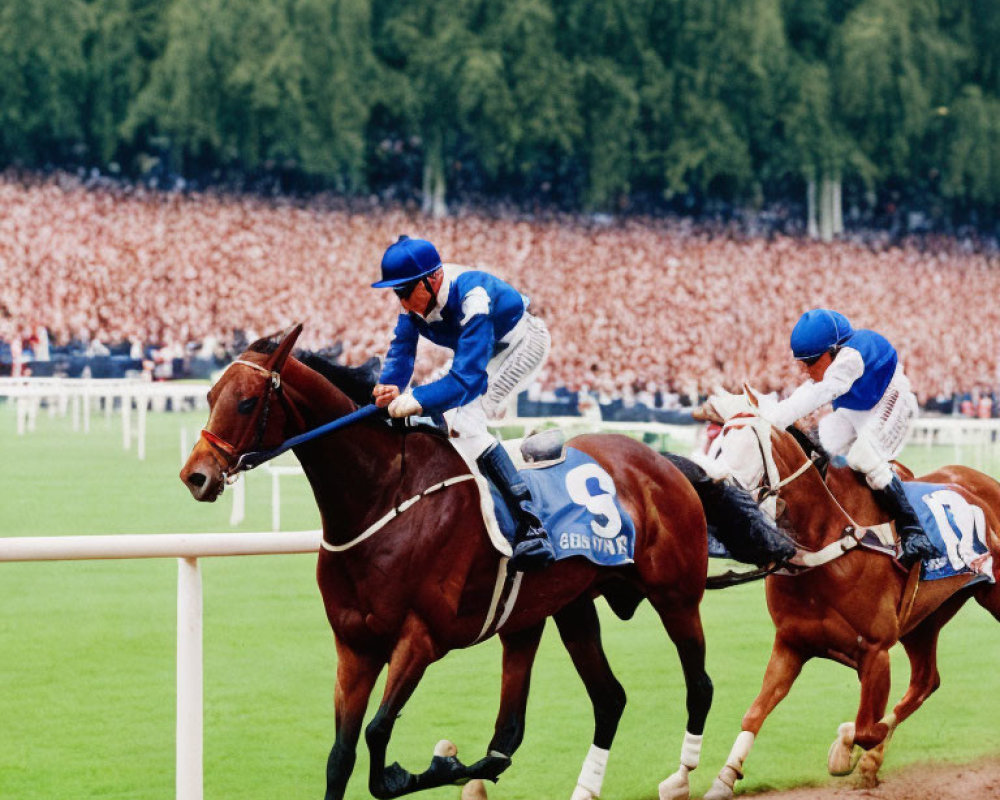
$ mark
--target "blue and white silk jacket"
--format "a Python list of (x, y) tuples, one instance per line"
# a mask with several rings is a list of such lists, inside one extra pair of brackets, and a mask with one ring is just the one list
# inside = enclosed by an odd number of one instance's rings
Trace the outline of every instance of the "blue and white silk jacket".
[(487, 363), (506, 346), (501, 341), (515, 326), (525, 313), (530, 301), (505, 282), (488, 273), (445, 263), (443, 281), (437, 296), (437, 304), (427, 317), (411, 312), (400, 314), (379, 380), (383, 384), (398, 386), (402, 390), (408, 385), (412, 376), (418, 341), (420, 336), (455, 352), (449, 372), (438, 380), (414, 389), (413, 394), (427, 415), (465, 405), (486, 392), (488, 382)]

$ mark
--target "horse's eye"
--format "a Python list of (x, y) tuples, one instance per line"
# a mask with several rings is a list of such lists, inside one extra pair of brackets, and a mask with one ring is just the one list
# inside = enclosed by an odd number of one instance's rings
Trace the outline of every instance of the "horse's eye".
[(242, 414), (247, 414), (251, 412), (257, 403), (258, 397), (251, 397), (240, 400), (238, 404), (238, 411)]

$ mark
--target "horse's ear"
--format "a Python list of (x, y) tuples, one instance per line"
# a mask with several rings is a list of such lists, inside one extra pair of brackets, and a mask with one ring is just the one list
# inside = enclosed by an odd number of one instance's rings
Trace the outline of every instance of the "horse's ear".
[(277, 347), (268, 360), (266, 364), (267, 368), (273, 371), (280, 371), (284, 364), (303, 328), (303, 323), (298, 323), (285, 330), (282, 334)]
[(748, 383), (744, 382), (743, 384), (744, 394), (749, 404), (755, 408), (759, 408), (759, 400), (756, 392)]

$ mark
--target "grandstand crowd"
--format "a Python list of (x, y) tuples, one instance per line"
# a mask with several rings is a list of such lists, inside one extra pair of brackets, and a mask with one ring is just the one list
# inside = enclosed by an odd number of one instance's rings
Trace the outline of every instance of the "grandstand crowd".
[[(209, 372), (239, 352), (248, 341), (302, 320), (301, 347), (332, 352), (353, 365), (385, 353), (399, 306), (391, 292), (372, 290), (382, 252), (403, 232), (432, 240), (446, 261), (489, 269), (525, 293), (552, 333), (553, 352), (529, 399), (536, 404), (579, 405), (668, 411), (690, 404), (719, 385), (735, 389), (745, 380), (765, 391), (787, 392), (803, 379), (788, 349), (788, 334), (802, 310), (820, 305), (838, 308), (858, 327), (875, 328), (895, 343), (921, 404), (929, 410), (1000, 415), (1000, 254), (956, 239), (889, 244), (871, 236), (825, 243), (785, 235), (753, 236), (701, 227), (682, 219), (539, 218), (471, 212), (434, 220), (412, 210), (342, 202), (152, 191), (132, 184), (86, 187), (68, 174), (41, 179), (0, 178), (0, 370), (50, 375), (59, 354), (81, 362), (117, 356), (162, 378)], [(424, 380), (446, 360), (444, 351), (421, 357), (415, 380)]]

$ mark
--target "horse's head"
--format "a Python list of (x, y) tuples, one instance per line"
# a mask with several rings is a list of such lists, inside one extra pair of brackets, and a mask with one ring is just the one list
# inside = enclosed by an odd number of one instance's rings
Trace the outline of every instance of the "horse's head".
[(811, 461), (791, 434), (774, 427), (761, 412), (762, 399), (750, 386), (745, 386), (743, 395), (719, 391), (710, 397), (703, 408), (710, 408), (723, 422), (719, 455), (722, 469), (717, 471), (733, 479), (742, 487), (762, 499), (762, 509), (774, 519), (779, 515), (778, 491), (800, 475), (811, 465)]
[(247, 452), (275, 447), (283, 441), (290, 416), (301, 426), (301, 418), (285, 398), (281, 373), (303, 326), (298, 324), (279, 334), (259, 340), (228, 366), (208, 394), (210, 417), (179, 476), (198, 501), (214, 501), (222, 493), (228, 477), (235, 473), (239, 457)]

